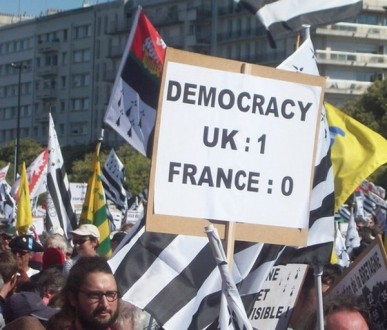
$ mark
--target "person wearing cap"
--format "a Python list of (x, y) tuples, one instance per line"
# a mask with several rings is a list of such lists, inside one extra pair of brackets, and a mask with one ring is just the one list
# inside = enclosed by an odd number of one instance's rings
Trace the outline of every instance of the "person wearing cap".
[(16, 231), (15, 227), (8, 227), (7, 229), (3, 230), (3, 231), (0, 235), (1, 242), (0, 246), (0, 250), (4, 251), (10, 249), (9, 244), (9, 243), (16, 235)]
[(80, 257), (89, 256), (97, 256), (97, 249), (99, 245), (100, 234), (98, 229), (95, 225), (91, 224), (82, 224), (76, 230), (70, 231), (73, 236), (72, 241), (77, 253), (77, 256), (71, 259), (67, 259), (63, 267), (63, 273), (66, 277), (70, 270)]
[(13, 321), (20, 317), (25, 316), (32, 316), (38, 319), (43, 323), (47, 321), (50, 317), (59, 312), (59, 309), (47, 306), (43, 302), (40, 296), (34, 292), (22, 291), (24, 292), (15, 293), (10, 297), (6, 299), (4, 310), (4, 314), (5, 322), (8, 323)]
[(22, 282), (28, 281), (31, 276), (35, 274), (39, 273), (39, 270), (31, 268), (29, 264), (34, 252), (43, 252), (44, 250), (43, 246), (39, 243), (30, 235), (21, 235), (17, 236), (10, 241), (9, 246), (12, 252), (17, 258), (19, 262), (19, 270), (20, 276), (19, 281)]

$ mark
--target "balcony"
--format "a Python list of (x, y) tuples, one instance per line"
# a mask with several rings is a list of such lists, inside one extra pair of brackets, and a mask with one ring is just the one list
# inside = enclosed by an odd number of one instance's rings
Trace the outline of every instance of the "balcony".
[(366, 82), (350, 80), (330, 79), (328, 77), (326, 84), (326, 93), (339, 94), (346, 94), (361, 95), (365, 93), (370, 85), (372, 85), (372, 82)]
[(366, 53), (357, 53), (337, 51), (323, 50), (316, 50), (317, 61), (319, 64), (342, 65), (349, 66), (378, 68), (382, 69), (386, 67), (387, 63), (387, 55), (382, 55)]
[(38, 51), (42, 53), (53, 53), (58, 52), (60, 47), (60, 43), (58, 39), (54, 39), (56, 40), (45, 42), (38, 42)]
[(44, 122), (48, 122), (49, 116), (48, 118), (48, 113), (44, 112), (45, 113), (40, 112), (38, 113), (36, 113), (34, 117), (35, 121)]
[(36, 96), (41, 99), (53, 99), (57, 98), (57, 92), (55, 89), (49, 88), (44, 88), (44, 89), (36, 91)]
[(352, 23), (337, 23), (335, 24), (329, 25), (317, 28), (316, 33), (326, 35), (334, 35), (348, 37), (352, 37), (372, 39), (387, 40), (387, 26), (379, 26), (362, 24)]
[(58, 66), (54, 65), (56, 66), (51, 65), (53, 66), (45, 66), (37, 68), (37, 74), (41, 76), (53, 76), (58, 74)]

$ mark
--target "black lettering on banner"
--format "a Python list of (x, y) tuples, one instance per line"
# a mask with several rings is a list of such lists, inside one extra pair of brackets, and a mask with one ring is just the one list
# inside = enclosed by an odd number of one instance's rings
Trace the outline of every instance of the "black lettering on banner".
[(274, 96), (266, 97), (262, 95), (244, 91), (237, 93), (229, 89), (218, 89), (212, 86), (199, 85), (192, 83), (183, 83), (173, 80), (168, 80), (167, 93), (166, 97), (167, 101), (175, 102), (179, 101), (186, 104), (215, 108), (216, 107), (225, 110), (235, 109), (243, 113), (247, 113), (258, 114), (264, 116), (271, 116), (277, 118), (281, 117), (288, 120), (298, 120), (302, 122), (306, 121), (307, 115), (313, 104), (312, 102), (304, 102), (300, 100), (286, 99), (282, 100)]
[(208, 166), (203, 166), (201, 170), (198, 170), (197, 166), (193, 164), (174, 162), (169, 162), (168, 178), (168, 182), (178, 182), (184, 184), (213, 187), (230, 189), (234, 187), (238, 190), (246, 190), (252, 192), (258, 192), (260, 188), (258, 188), (260, 173), (256, 172), (247, 172), (243, 170), (234, 171), (233, 169), (227, 169), (227, 170), (220, 168), (212, 169)]
[(179, 100), (181, 93), (181, 87), (180, 83), (176, 81), (170, 80), (168, 84), (167, 93), (167, 100), (170, 101), (175, 101)]

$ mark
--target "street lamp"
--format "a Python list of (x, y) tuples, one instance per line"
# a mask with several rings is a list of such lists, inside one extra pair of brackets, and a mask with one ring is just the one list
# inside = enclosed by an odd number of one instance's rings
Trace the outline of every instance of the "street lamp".
[(19, 162), (20, 142), (20, 128), (21, 96), (21, 72), (23, 68), (26, 68), (26, 65), (21, 64), (11, 63), (11, 67), (18, 70), (18, 91), (17, 112), (17, 117), (16, 138), (15, 154), (14, 183), (17, 179), (17, 171)]

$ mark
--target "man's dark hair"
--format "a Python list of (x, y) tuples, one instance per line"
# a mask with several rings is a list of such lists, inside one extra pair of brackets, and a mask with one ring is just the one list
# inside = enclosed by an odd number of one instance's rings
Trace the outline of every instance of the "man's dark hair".
[[(365, 304), (361, 296), (356, 296), (352, 294), (345, 294), (343, 295), (339, 295), (325, 299), (323, 304), (324, 324), (328, 317), (335, 312), (344, 311), (357, 312), (361, 314), (370, 329), (372, 329), (372, 323)], [(303, 329), (307, 330), (316, 328), (317, 320), (316, 310), (307, 318), (307, 321), (304, 325)]]
[(83, 283), (85, 276), (90, 273), (100, 272), (108, 274), (113, 274), (111, 268), (107, 262), (106, 258), (99, 256), (85, 256), (80, 258), (77, 262), (71, 269), (67, 278), (66, 283), (63, 289), (63, 292), (65, 295), (70, 292), (74, 293), (78, 293)]

